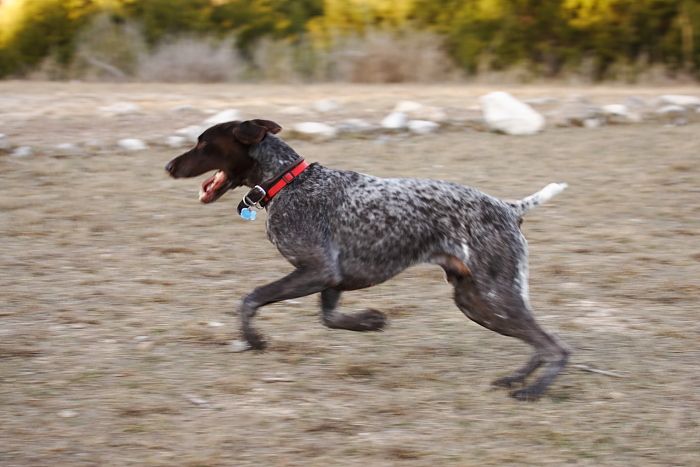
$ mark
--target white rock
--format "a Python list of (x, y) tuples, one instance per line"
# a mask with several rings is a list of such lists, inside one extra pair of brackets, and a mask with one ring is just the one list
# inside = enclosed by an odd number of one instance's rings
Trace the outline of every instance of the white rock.
[(222, 111), (215, 114), (205, 120), (204, 123), (210, 126), (235, 120), (241, 120), (241, 116), (240, 112), (236, 109), (228, 109), (223, 111)]
[(414, 133), (419, 134), (428, 134), (433, 132), (437, 130), (439, 126), (436, 122), (425, 120), (410, 120), (407, 125), (409, 130)]
[(324, 138), (325, 139), (336, 137), (337, 131), (333, 126), (318, 122), (301, 122), (292, 126), (293, 131), (300, 134), (312, 137)]
[(669, 105), (675, 105), (685, 107), (700, 107), (700, 97), (693, 96), (687, 95), (677, 95), (672, 94), (668, 95), (662, 95), (659, 99), (661, 103)]
[(147, 149), (147, 146), (142, 140), (133, 138), (127, 138), (123, 139), (120, 139), (117, 144), (122, 149), (129, 151), (139, 151)]
[(168, 146), (172, 148), (177, 148), (185, 146), (187, 143), (187, 139), (183, 136), (175, 135), (171, 135), (166, 138), (165, 143)]
[(290, 115), (302, 115), (308, 113), (307, 109), (304, 108), (299, 106), (289, 106), (284, 108), (279, 111), (281, 114)]
[(630, 111), (626, 105), (618, 104), (609, 104), (601, 107), (602, 111), (606, 116), (624, 120), (632, 122), (638, 122), (642, 120), (639, 114)]
[(28, 157), (32, 155), (33, 155), (33, 149), (29, 146), (19, 146), (12, 151), (11, 156), (16, 157)]
[[(374, 129), (374, 126), (370, 123), (362, 119), (356, 118), (348, 119), (342, 121), (337, 127), (340, 132), (351, 133), (359, 133), (371, 131)], [(289, 303), (289, 301), (286, 302)]]
[(602, 121), (598, 118), (588, 118), (582, 121), (582, 123), (585, 128), (591, 129), (598, 128), (602, 126)]
[(340, 105), (336, 101), (332, 99), (322, 99), (314, 102), (313, 106), (316, 111), (323, 113), (334, 111), (339, 109)]
[(532, 135), (542, 130), (545, 124), (545, 120), (543, 116), (534, 110), (528, 105), (518, 100), (509, 94), (504, 92), (493, 92), (481, 97), (480, 101), (485, 121), (492, 130), (501, 132), (512, 135)]
[(65, 409), (58, 412), (58, 416), (62, 418), (72, 418), (78, 415), (79, 414), (75, 411), (70, 409)]
[(386, 129), (402, 129), (406, 127), (407, 123), (407, 117), (405, 113), (401, 112), (392, 112), (383, 119), (380, 123), (381, 126)]
[(656, 113), (661, 114), (681, 114), (685, 113), (686, 109), (683, 107), (679, 105), (666, 105), (656, 110)]
[(224, 323), (216, 321), (210, 321), (206, 324), (210, 327), (220, 327), (224, 326)]
[(564, 103), (560, 106), (547, 114), (551, 122), (557, 126), (585, 126), (585, 120), (597, 119), (602, 116), (602, 111), (584, 100), (575, 98)]
[(179, 112), (196, 110), (194, 106), (190, 104), (183, 104), (174, 107), (173, 106), (171, 110), (174, 112)]
[(246, 351), (250, 349), (252, 349), (251, 348), (250, 344), (246, 341), (242, 340), (234, 340), (229, 343), (228, 350), (231, 352), (237, 353)]
[(82, 152), (78, 146), (72, 143), (60, 143), (62, 144), (57, 144), (55, 147), (56, 151), (60, 154), (67, 154), (65, 155), (76, 154)]
[(413, 113), (421, 111), (424, 107), (424, 105), (420, 103), (414, 101), (406, 100), (402, 100), (397, 103), (394, 108), (393, 112), (409, 113)]
[(178, 129), (175, 133), (178, 135), (184, 136), (188, 141), (192, 142), (196, 142), (198, 138), (203, 132), (206, 128), (206, 127), (195, 125), (192, 125)]
[(5, 134), (0, 133), (0, 150), (7, 150), (11, 147), (9, 140)]
[(110, 114), (129, 114), (138, 112), (142, 110), (141, 106), (137, 104), (130, 102), (117, 102), (110, 105), (99, 107), (99, 111)]

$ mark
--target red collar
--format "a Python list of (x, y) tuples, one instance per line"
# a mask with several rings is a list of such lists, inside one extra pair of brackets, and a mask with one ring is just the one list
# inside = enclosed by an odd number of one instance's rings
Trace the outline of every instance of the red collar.
[(289, 170), (270, 182), (264, 184), (263, 187), (267, 193), (259, 204), (264, 207), (267, 204), (286, 186), (300, 174), (306, 170), (310, 165), (303, 159)]
[(247, 193), (239, 204), (237, 209), (239, 214), (246, 208), (263, 208), (286, 186), (290, 183), (309, 167), (309, 164), (303, 159), (295, 162), (293, 166), (280, 175), (274, 178), (255, 186)]

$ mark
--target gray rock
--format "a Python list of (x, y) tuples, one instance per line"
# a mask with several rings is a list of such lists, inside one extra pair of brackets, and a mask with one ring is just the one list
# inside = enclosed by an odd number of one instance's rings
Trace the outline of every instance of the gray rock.
[(342, 133), (366, 133), (375, 130), (375, 127), (370, 123), (362, 119), (356, 118), (353, 118), (344, 120), (337, 125), (338, 131)]
[(531, 135), (540, 132), (545, 126), (545, 118), (528, 105), (509, 94), (504, 92), (493, 92), (480, 97), (480, 102), (484, 119), (488, 126), (491, 130), (512, 135)]
[(607, 118), (609, 122), (615, 123), (626, 122), (639, 122), (642, 120), (640, 115), (638, 113), (630, 111), (628, 107), (622, 104), (609, 104), (601, 107), (601, 110)]
[(550, 121), (557, 126), (584, 126), (584, 121), (592, 119), (598, 119), (602, 117), (604, 113), (600, 109), (584, 100), (580, 99), (574, 99), (564, 103), (559, 107), (548, 114)]

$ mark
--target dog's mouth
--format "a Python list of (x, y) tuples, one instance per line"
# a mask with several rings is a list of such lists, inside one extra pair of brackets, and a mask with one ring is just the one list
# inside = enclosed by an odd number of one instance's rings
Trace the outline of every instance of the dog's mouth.
[(203, 203), (210, 203), (216, 200), (220, 197), (233, 186), (233, 182), (225, 172), (219, 169), (213, 176), (206, 179), (202, 184), (199, 193), (199, 200)]

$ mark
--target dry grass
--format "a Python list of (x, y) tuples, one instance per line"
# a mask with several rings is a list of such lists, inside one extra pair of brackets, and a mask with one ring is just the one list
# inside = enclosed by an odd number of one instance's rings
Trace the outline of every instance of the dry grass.
[[(375, 307), (389, 312), (391, 326), (384, 333), (360, 334), (325, 329), (318, 321), (316, 296), (264, 308), (256, 322), (272, 344), (266, 353), (229, 354), (221, 343), (236, 336), (236, 319), (225, 314), (253, 287), (278, 277), (290, 268), (265, 241), (264, 222), (244, 223), (233, 216), (240, 190), (209, 207), (196, 202), (198, 182), (166, 179), (162, 168), (173, 152), (159, 147), (132, 155), (103, 148), (96, 153), (56, 157), (50, 148), (58, 141), (163, 134), (187, 122), (167, 109), (175, 105), (228, 106), (227, 95), (248, 115), (270, 116), (285, 124), (282, 105), (308, 105), (317, 98), (341, 95), (350, 111), (372, 107), (381, 115), (399, 99), (412, 98), (436, 105), (465, 102), (484, 90), (459, 87), (247, 87), (1, 83), (0, 124), (14, 141), (30, 141), (42, 149), (29, 159), (1, 156), (0, 239), (0, 462), (4, 465), (287, 465), (292, 466), (363, 465), (454, 466), (477, 465), (697, 465), (700, 460), (697, 293), (700, 286), (697, 124), (674, 128), (651, 124), (585, 129), (552, 129), (532, 138), (520, 138), (459, 130), (421, 137), (293, 143), (309, 160), (379, 175), (429, 176), (477, 186), (500, 197), (520, 197), (557, 178), (570, 182), (570, 188), (550, 204), (531, 213), (523, 226), (531, 247), (532, 300), (540, 321), (574, 348), (572, 365), (540, 403), (521, 404), (487, 384), (523, 363), (527, 349), (519, 342), (486, 331), (464, 318), (454, 306), (440, 271), (428, 266), (413, 268), (387, 284), (344, 295), (342, 305), (347, 311)], [(96, 117), (94, 109), (108, 100), (136, 99), (145, 111), (130, 116)], [(583, 89), (574, 92), (622, 97), (633, 90)], [(579, 370), (575, 365), (613, 371), (622, 379)]]

